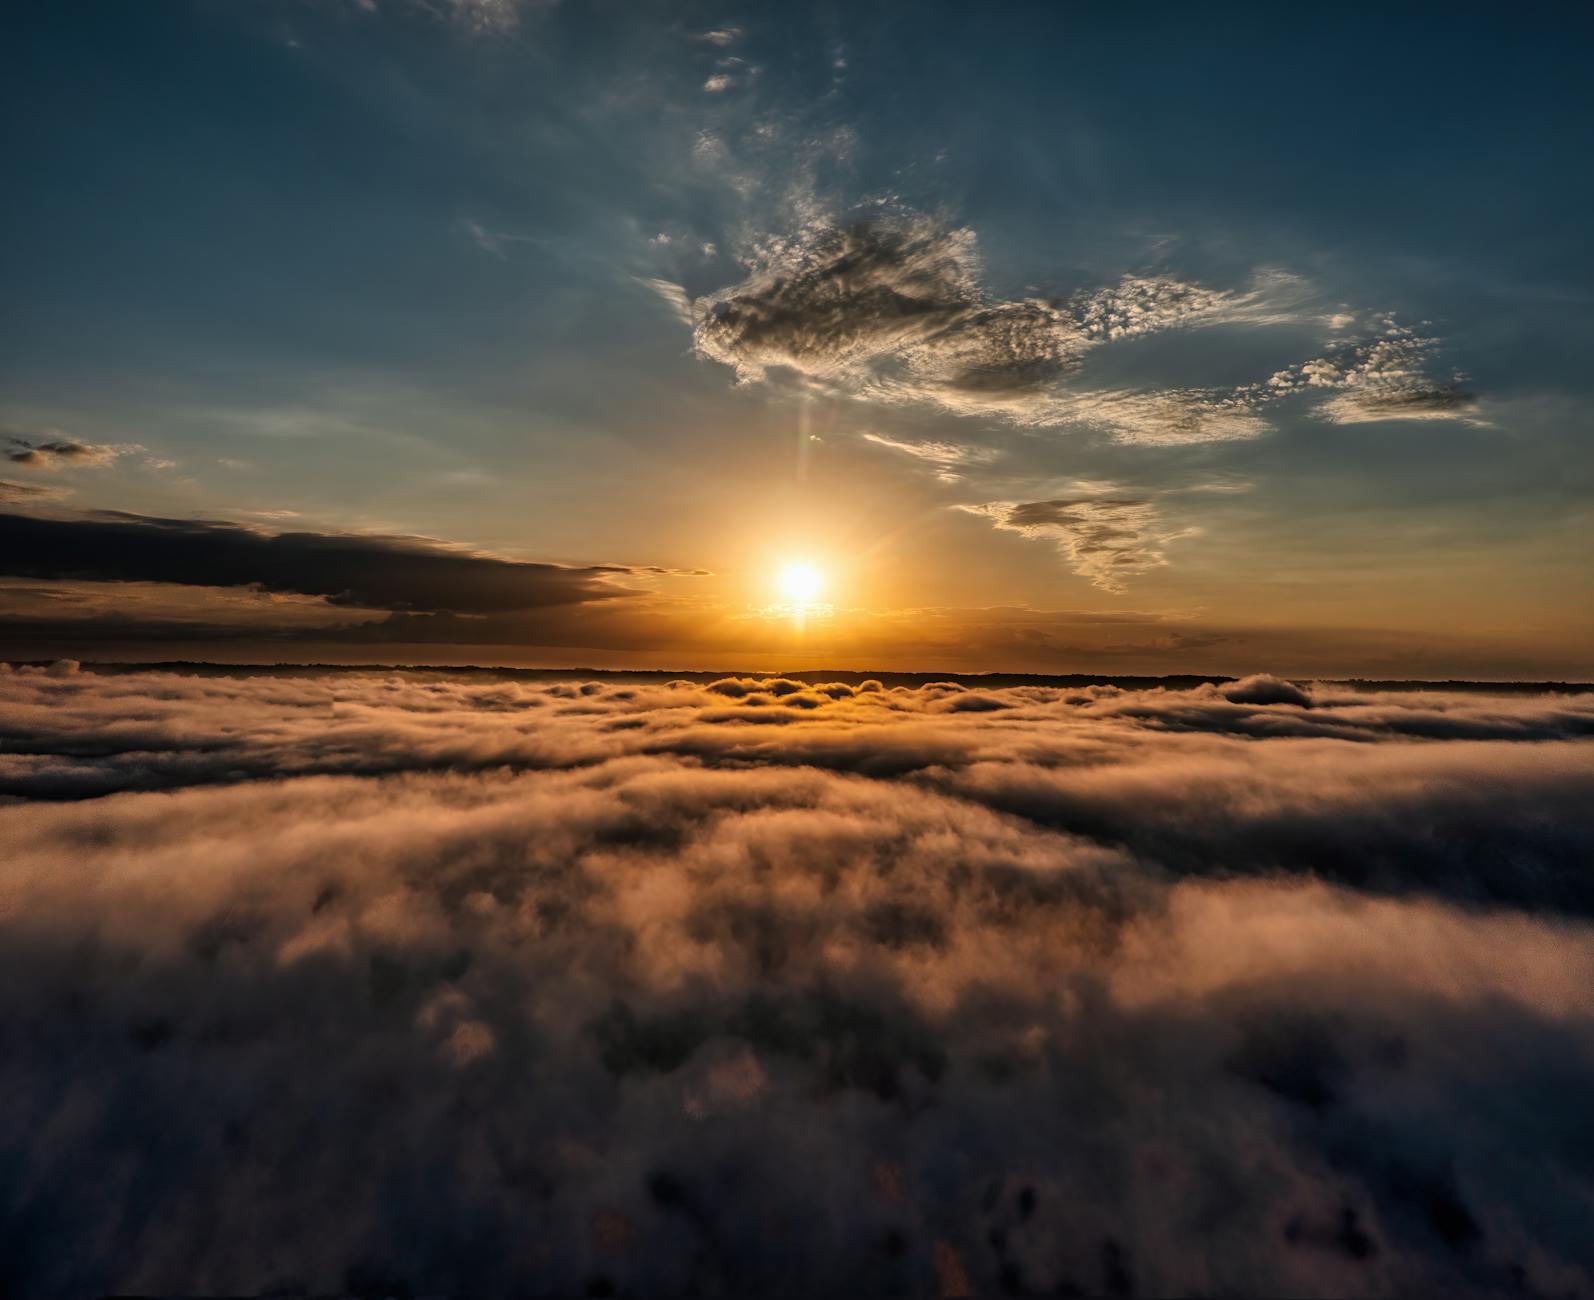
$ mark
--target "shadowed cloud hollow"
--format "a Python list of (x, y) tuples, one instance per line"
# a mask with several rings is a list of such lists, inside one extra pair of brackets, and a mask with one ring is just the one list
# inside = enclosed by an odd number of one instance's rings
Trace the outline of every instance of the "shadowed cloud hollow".
[(0, 1276), (18, 1294), (108, 1291), (928, 1292), (1402, 1294), (1572, 1294), (1594, 1281), (1586, 1094), (1594, 1082), (1593, 701), (1587, 696), (1366, 692), (1263, 678), (1180, 691), (729, 678), (714, 682), (536, 682), (472, 674), (94, 674), (66, 664), (0, 672), (0, 832), (9, 850), (0, 914), (0, 1144), (12, 1173)]

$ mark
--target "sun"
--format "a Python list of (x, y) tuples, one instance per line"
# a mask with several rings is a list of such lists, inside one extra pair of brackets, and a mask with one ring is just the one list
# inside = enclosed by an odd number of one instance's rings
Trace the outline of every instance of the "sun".
[(786, 565), (781, 571), (778, 578), (780, 592), (787, 601), (795, 605), (805, 605), (814, 602), (824, 589), (823, 575), (810, 564), (798, 562)]

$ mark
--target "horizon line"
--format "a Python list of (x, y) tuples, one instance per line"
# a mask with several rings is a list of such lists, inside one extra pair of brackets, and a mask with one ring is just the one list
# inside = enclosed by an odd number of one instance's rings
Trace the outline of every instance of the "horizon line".
[(1259, 675), (1272, 676), (1298, 684), (1317, 682), (1355, 687), (1433, 689), (1443, 687), (1577, 693), (1594, 692), (1594, 682), (1544, 679), (1394, 678), (1314, 675), (1191, 673), (1143, 674), (1102, 672), (1045, 673), (992, 670), (874, 670), (815, 668), (782, 670), (564, 666), (558, 667), (382, 663), (359, 664), (316, 662), (234, 663), (206, 660), (92, 660), (61, 656), (48, 659), (0, 659), (0, 663), (13, 668), (47, 668), (66, 661), (93, 672), (173, 671), (194, 670), (223, 673), (266, 673), (292, 671), (326, 673), (388, 672), (478, 673), (553, 678), (633, 677), (711, 681), (733, 678), (845, 681), (879, 680), (904, 686), (910, 679), (921, 686), (942, 680), (961, 684), (965, 679), (982, 685), (1071, 685), (1141, 683), (1221, 684)]

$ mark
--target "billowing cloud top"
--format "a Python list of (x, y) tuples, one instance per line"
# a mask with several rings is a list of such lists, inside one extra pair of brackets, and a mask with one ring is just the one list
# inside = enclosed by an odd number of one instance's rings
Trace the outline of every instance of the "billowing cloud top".
[(0, 1129), (18, 1222), (0, 1260), (18, 1293), (335, 1291), (1459, 1294), (1574, 1294), (1594, 1282), (1585, 1098), (1594, 1079), (1593, 696), (1370, 692), (1260, 677), (1187, 689), (887, 687), (873, 680), (544, 681), (476, 674), (98, 674), (65, 664), (0, 671), (0, 832), (8, 852), (0, 915)]

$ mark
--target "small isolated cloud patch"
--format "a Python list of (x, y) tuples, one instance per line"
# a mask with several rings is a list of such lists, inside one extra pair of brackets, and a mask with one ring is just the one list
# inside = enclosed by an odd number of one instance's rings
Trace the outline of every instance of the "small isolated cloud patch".
[(1288, 704), (1304, 708), (1311, 707), (1311, 695), (1297, 684), (1266, 674), (1258, 674), (1243, 678), (1223, 690), (1224, 697), (1233, 703), (1258, 704)]
[(7, 434), (0, 436), (0, 454), (7, 463), (27, 470), (44, 471), (106, 467), (125, 454), (142, 450), (136, 446), (97, 444), (59, 435), (39, 437)]
[(964, 508), (991, 519), (998, 528), (1054, 542), (1074, 571), (1104, 591), (1121, 592), (1130, 578), (1167, 564), (1164, 546), (1189, 532), (1167, 529), (1160, 509), (1152, 499), (1123, 494), (1110, 485), (1091, 484), (1084, 490), (1064, 498), (1025, 503), (992, 503)]
[(1275, 374), (1269, 381), (1269, 389), (1280, 396), (1301, 393), (1331, 395), (1317, 408), (1325, 419), (1342, 424), (1392, 420), (1425, 420), (1446, 419), (1476, 422), (1477, 399), (1458, 372), (1445, 379), (1435, 375), (1432, 366), (1438, 342), (1385, 317), (1380, 335)]

